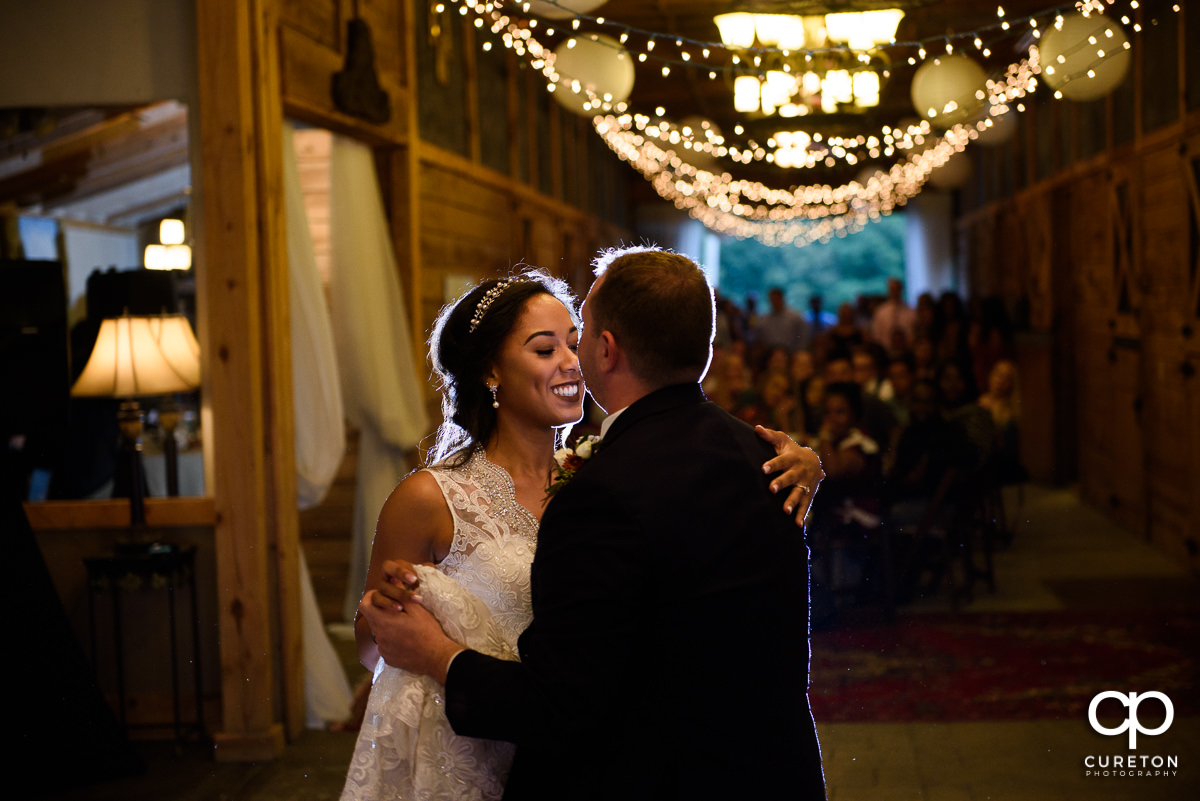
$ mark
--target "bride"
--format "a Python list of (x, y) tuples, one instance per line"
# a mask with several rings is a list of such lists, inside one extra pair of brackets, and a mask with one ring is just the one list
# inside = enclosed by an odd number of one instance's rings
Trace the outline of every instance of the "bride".
[[(366, 582), (367, 589), (381, 585), (383, 562), (398, 559), (415, 564), (424, 604), (456, 641), (489, 655), (517, 660), (517, 639), (531, 620), (529, 577), (538, 527), (551, 478), (557, 432), (581, 419), (584, 390), (577, 354), (580, 322), (566, 284), (535, 270), (509, 277), (487, 280), (442, 311), (430, 338), (430, 358), (441, 382), (444, 419), (429, 458), (432, 465), (402, 480), (381, 509)], [(386, 799), (500, 799), (516, 747), (509, 743), (456, 736), (446, 719), (438, 682), (387, 666), (380, 657), (365, 619), (357, 618), (354, 626), (360, 659), (375, 677), (342, 797), (343, 801)], [(759, 431), (782, 454), (764, 465), (764, 471), (788, 470), (772, 482), (773, 489), (799, 483), (807, 454), (782, 433)], [(793, 492), (784, 504), (789, 513), (801, 497)]]

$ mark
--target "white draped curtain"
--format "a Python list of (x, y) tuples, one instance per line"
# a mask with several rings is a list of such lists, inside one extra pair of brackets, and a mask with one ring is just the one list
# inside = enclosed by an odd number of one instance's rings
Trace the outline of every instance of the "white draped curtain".
[(414, 448), (429, 428), (396, 261), (370, 148), (357, 141), (334, 135), (331, 156), (330, 224), (331, 240), (330, 303), (346, 417), (360, 432), (356, 495), (349, 576), (344, 612), (350, 621), (363, 591), (372, 541), (380, 508), (399, 480), (410, 470), (404, 454)]
[[(301, 189), (291, 125), (284, 125), (284, 184), (289, 280), (298, 507), (302, 509), (320, 504), (333, 480), (345, 453), (344, 411), (332, 327), (318, 272)], [(344, 669), (324, 627), (302, 547), (299, 554), (303, 648), (305, 665), (307, 726), (321, 729), (327, 721), (344, 721), (350, 714), (351, 691)]]

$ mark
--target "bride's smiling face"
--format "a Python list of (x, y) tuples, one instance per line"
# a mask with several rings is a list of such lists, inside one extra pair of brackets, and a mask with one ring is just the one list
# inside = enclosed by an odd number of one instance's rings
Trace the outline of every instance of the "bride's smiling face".
[(550, 294), (538, 294), (528, 300), (517, 322), (504, 341), (488, 379), (490, 385), (497, 385), (498, 416), (541, 427), (558, 427), (581, 420), (584, 389), (577, 356), (579, 333), (574, 320), (560, 301)]

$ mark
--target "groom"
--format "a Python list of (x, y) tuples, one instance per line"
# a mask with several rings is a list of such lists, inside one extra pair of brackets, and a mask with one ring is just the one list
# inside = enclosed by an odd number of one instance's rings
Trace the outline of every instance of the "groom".
[(419, 604), (405, 602), (399, 615), (379, 592), (368, 593), (361, 606), (387, 663), (443, 681), (448, 718), (457, 734), (516, 742), (518, 747), (505, 799), (681, 800), (824, 799), (824, 780), (815, 728), (808, 703), (808, 552), (802, 536), (779, 510), (759, 467), (773, 452), (751, 429), (704, 399), (698, 383), (709, 360), (713, 325), (712, 293), (700, 269), (685, 257), (656, 249), (635, 248), (602, 256), (584, 306), (579, 358), (587, 386), (597, 403), (613, 413), (602, 424), (603, 443), (545, 510), (532, 575), (533, 622), (519, 639), (521, 662), (504, 662), (460, 647)]

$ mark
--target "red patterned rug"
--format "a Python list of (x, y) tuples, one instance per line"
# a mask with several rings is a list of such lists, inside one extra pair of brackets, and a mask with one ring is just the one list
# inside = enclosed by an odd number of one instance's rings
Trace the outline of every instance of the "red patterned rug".
[(1102, 691), (1161, 691), (1173, 700), (1176, 715), (1196, 714), (1200, 709), (1197, 674), (1200, 657), (1200, 629), (1195, 612), (1177, 611), (1118, 612), (1095, 610), (1085, 612), (919, 615), (900, 618), (892, 625), (854, 627), (813, 633), (810, 700), (817, 723), (856, 722), (931, 722), (987, 720), (1079, 719), (1086, 716), (1091, 697)]

